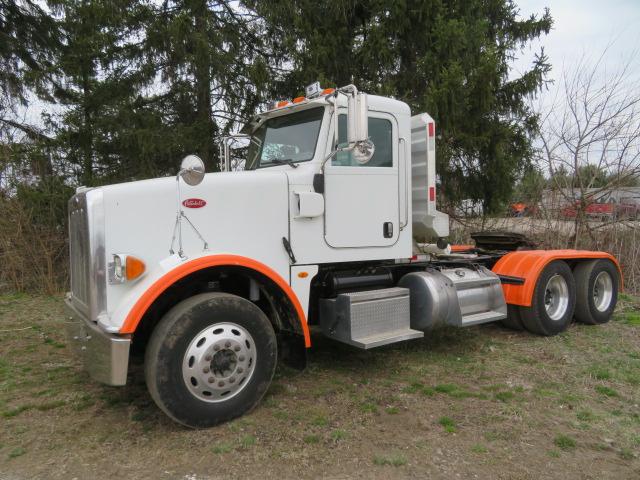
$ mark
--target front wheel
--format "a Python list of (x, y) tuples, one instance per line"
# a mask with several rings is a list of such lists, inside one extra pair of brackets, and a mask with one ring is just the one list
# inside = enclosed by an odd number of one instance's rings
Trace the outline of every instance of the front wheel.
[(145, 376), (148, 389), (156, 404), (172, 419), (188, 427), (205, 428), (230, 420), (247, 412), (256, 406), (268, 388), (274, 373), (277, 361), (277, 344), (274, 331), (266, 315), (255, 305), (246, 299), (226, 293), (206, 293), (193, 296), (179, 303), (166, 314), (154, 330), (145, 354)]
[(531, 307), (520, 307), (520, 314), (524, 327), (532, 333), (547, 336), (555, 335), (567, 329), (573, 317), (576, 301), (576, 290), (575, 281), (571, 269), (565, 261), (553, 261), (547, 265), (538, 277), (534, 291)]

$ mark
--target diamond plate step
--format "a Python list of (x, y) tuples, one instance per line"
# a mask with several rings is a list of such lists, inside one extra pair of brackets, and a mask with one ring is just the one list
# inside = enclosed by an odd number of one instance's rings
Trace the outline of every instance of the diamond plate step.
[(340, 294), (335, 298), (320, 300), (320, 323), (324, 334), (331, 338), (360, 348), (367, 349), (401, 341), (423, 337), (424, 333), (410, 328), (410, 316), (409, 289), (395, 287), (391, 288)]

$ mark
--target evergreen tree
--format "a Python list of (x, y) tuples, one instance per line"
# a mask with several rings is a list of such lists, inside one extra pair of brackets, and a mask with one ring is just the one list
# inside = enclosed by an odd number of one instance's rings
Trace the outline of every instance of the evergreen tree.
[(55, 22), (36, 2), (29, 0), (16, 1), (12, 0), (0, 0), (0, 128), (8, 126), (20, 129), (29, 135), (37, 136), (37, 131), (17, 121), (13, 115), (16, 105), (27, 105), (27, 91), (32, 90), (49, 99), (45, 86), (47, 82), (46, 73), (52, 64), (53, 52), (59, 41), (58, 32)]
[(367, 92), (394, 96), (407, 102), (414, 112), (428, 111), (436, 120), (438, 128), (438, 170), (446, 198), (454, 203), (461, 199), (482, 200), (485, 212), (497, 211), (510, 196), (515, 181), (532, 156), (531, 139), (537, 128), (537, 119), (527, 106), (525, 98), (540, 89), (550, 68), (544, 53), (540, 53), (530, 70), (515, 79), (509, 79), (509, 65), (518, 51), (533, 39), (549, 32), (553, 22), (547, 10), (541, 17), (520, 18), (513, 0), (419, 0), (408, 2), (341, 0), (320, 3), (309, 0), (255, 0), (247, 2), (248, 7), (256, 9), (266, 20), (274, 50), (283, 52), (293, 67), (291, 73), (281, 76), (276, 93), (290, 95), (316, 78), (334, 86), (353, 82)]
[(61, 31), (62, 39), (51, 74), (55, 81), (51, 89), (55, 99), (64, 109), (61, 115), (47, 115), (49, 128), (55, 133), (57, 145), (66, 163), (73, 166), (79, 183), (91, 185), (119, 178), (124, 179), (133, 177), (139, 170), (130, 173), (121, 169), (122, 161), (140, 151), (130, 145), (122, 145), (122, 139), (132, 133), (129, 117), (125, 112), (132, 112), (134, 103), (140, 89), (150, 83), (151, 75), (142, 68), (140, 39), (144, 37), (143, 26), (151, 11), (137, 0), (54, 0), (49, 3)]
[(254, 14), (224, 1), (190, 0), (173, 0), (165, 2), (155, 10), (154, 20), (147, 31), (148, 38), (147, 47), (149, 56), (156, 67), (161, 92), (154, 96), (166, 122), (175, 129), (174, 140), (183, 154), (195, 153), (202, 157), (210, 170), (217, 168), (218, 153), (215, 138), (229, 133), (238, 122), (251, 116), (260, 102), (260, 94), (268, 80), (267, 57), (271, 54), (262, 49), (262, 38), (258, 33)]

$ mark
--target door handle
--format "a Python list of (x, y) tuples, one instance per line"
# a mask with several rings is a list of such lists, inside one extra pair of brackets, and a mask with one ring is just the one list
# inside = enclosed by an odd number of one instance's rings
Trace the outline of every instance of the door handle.
[(383, 232), (384, 238), (392, 238), (393, 236), (393, 223), (391, 222), (385, 222), (383, 225)]

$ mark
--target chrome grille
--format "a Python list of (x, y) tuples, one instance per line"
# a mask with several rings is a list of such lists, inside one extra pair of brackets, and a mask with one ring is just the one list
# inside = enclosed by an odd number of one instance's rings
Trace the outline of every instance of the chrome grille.
[(80, 192), (73, 196), (69, 203), (70, 274), (72, 300), (76, 309), (92, 320), (97, 320), (100, 315), (106, 314), (106, 281), (104, 243), (104, 213), (102, 200), (103, 196), (101, 189), (93, 189)]
[(69, 234), (70, 256), (70, 279), (72, 296), (75, 304), (85, 315), (89, 314), (90, 256), (89, 233), (88, 217), (86, 199), (86, 193), (78, 193), (69, 201)]

